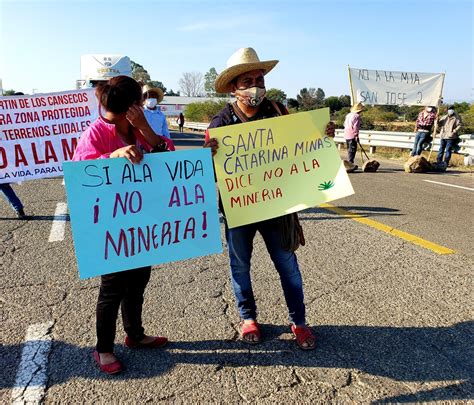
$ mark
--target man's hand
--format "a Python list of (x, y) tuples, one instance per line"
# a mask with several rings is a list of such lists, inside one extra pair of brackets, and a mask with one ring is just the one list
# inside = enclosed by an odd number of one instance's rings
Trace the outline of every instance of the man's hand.
[(139, 163), (143, 158), (143, 154), (141, 150), (134, 145), (128, 145), (128, 146), (120, 148), (111, 153), (110, 156), (112, 158), (124, 157), (130, 161), (132, 163)]
[(127, 112), (126, 115), (127, 120), (135, 127), (141, 130), (147, 129), (148, 128), (148, 124), (143, 111), (143, 108), (138, 106), (139, 105), (132, 105)]
[(205, 148), (211, 148), (212, 156), (214, 156), (217, 152), (218, 146), (219, 148), (217, 140), (214, 138), (210, 138), (207, 142), (206, 140), (203, 146)]

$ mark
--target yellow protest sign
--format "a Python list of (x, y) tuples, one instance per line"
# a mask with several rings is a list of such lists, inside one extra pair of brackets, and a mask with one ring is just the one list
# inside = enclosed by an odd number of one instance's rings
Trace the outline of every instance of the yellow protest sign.
[(329, 108), (305, 112), (240, 124), (210, 129), (210, 136), (218, 140), (219, 146), (214, 162), (219, 189), (228, 225), (231, 228), (272, 218), (298, 211), (353, 194), (353, 189), (333, 140), (325, 135), (325, 129), (329, 119)]

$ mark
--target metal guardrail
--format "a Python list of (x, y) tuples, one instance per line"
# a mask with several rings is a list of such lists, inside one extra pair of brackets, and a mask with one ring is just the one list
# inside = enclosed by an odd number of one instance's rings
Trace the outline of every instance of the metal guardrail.
[[(362, 130), (359, 133), (360, 144), (369, 146), (370, 153), (375, 153), (377, 146), (405, 149), (412, 149), (416, 133), (410, 132), (394, 132), (384, 131)], [(466, 134), (460, 136), (460, 141), (455, 150), (456, 153), (472, 157), (474, 157), (474, 134)], [(197, 122), (185, 122), (184, 127), (190, 129), (202, 131), (206, 130), (209, 124)], [(345, 144), (345, 140), (342, 129), (337, 129), (335, 135), (334, 141), (339, 144)], [(437, 152), (439, 150), (440, 140), (438, 136), (434, 142), (433, 151)], [(431, 149), (431, 143), (430, 142), (425, 149)]]
[(190, 122), (185, 122), (184, 124), (184, 128), (192, 129), (196, 130), (200, 130), (205, 131), (209, 125), (209, 123)]
[[(410, 132), (395, 132), (381, 131), (363, 130), (359, 132), (359, 139), (361, 144), (369, 146), (370, 153), (374, 153), (377, 146), (398, 148), (405, 149), (412, 149), (416, 133)], [(460, 136), (460, 141), (455, 151), (456, 153), (474, 157), (474, 134), (466, 134)], [(334, 141), (340, 144), (345, 143), (345, 140), (342, 129), (337, 129)], [(434, 141), (433, 151), (438, 151), (440, 143), (439, 135)], [(431, 149), (431, 143), (430, 143), (427, 149)]]

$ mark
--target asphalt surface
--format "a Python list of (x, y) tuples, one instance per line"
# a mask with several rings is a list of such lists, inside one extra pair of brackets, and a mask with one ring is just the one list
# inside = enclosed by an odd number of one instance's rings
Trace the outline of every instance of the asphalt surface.
[[(47, 242), (57, 202), (66, 202), (65, 191), (60, 179), (33, 181), (14, 186), (31, 218), (25, 221), (16, 220), (6, 203), (0, 203), (0, 321), (0, 403), (10, 403), (22, 352), (26, 329), (32, 324), (51, 321), (52, 346), (47, 369), (45, 403), (143, 403), (147, 402), (206, 403), (294, 403), (351, 402), (362, 403), (436, 401), (467, 402), (474, 399), (473, 328), (472, 314), (473, 226), (473, 191), (425, 182), (430, 180), (474, 188), (473, 174), (450, 171), (445, 174), (404, 174), (401, 163), (384, 161), (377, 174), (357, 172), (350, 175), (356, 194), (332, 204), (455, 250), (456, 254), (442, 255), (320, 208), (309, 209), (300, 214), (308, 244), (297, 251), (304, 282), (308, 324), (314, 326), (318, 348), (311, 353), (297, 349), (289, 330), (286, 308), (278, 278), (261, 239), (257, 236), (253, 258), (253, 281), (264, 337), (262, 345), (249, 347), (238, 340), (238, 317), (228, 276), (227, 253), (155, 267), (147, 290), (143, 316), (147, 333), (167, 335), (172, 342), (166, 348), (158, 350), (130, 350), (123, 345), (124, 334), (119, 320), (116, 353), (127, 367), (120, 376), (105, 376), (95, 367), (91, 355), (95, 342), (95, 304), (98, 293), (98, 279), (79, 281), (77, 273), (70, 224), (66, 224), (65, 239), (59, 242)], [(193, 134), (181, 139), (175, 134), (181, 147), (199, 146), (203, 136)]]

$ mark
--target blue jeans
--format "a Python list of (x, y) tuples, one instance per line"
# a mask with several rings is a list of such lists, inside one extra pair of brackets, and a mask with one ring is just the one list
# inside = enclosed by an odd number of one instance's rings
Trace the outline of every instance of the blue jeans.
[(421, 155), (423, 148), (422, 148), (426, 138), (429, 136), (429, 132), (417, 132), (415, 137), (414, 144), (413, 148), (411, 152), (411, 156), (416, 156)]
[(445, 152), (445, 156), (444, 160), (449, 166), (449, 163), (451, 156), (453, 148), (455, 144), (456, 139), (441, 139), (440, 141), (440, 145), (437, 157), (437, 162), (442, 163), (444, 151)]
[(256, 320), (257, 314), (250, 274), (250, 265), (253, 246), (253, 241), (257, 231), (261, 234), (271, 258), (279, 275), (284, 295), (288, 309), (290, 322), (299, 325), (305, 324), (305, 310), (302, 280), (296, 256), (294, 252), (284, 250), (282, 246), (281, 235), (278, 219), (272, 219), (242, 226), (231, 229), (226, 228), (226, 236), (230, 260), (232, 285), (241, 318), (245, 320)]
[(354, 163), (355, 155), (356, 157), (357, 147), (357, 141), (354, 137), (354, 139), (346, 140), (346, 142), (348, 153), (348, 161), (352, 163)]
[(14, 209), (17, 211), (23, 209), (23, 206), (20, 200), (17, 196), (10, 184), (4, 183), (0, 183), (0, 191), (2, 195), (3, 195), (5, 199), (12, 207)]

